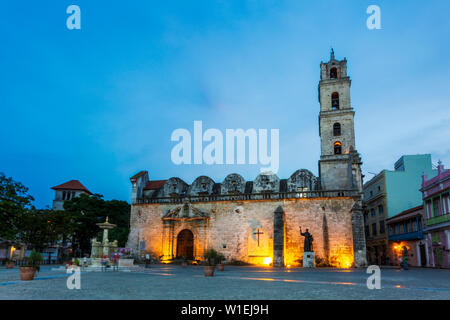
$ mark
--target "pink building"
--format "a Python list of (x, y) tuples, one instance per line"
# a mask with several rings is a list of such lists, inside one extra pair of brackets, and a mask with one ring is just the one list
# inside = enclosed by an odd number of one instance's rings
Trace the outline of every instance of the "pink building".
[(427, 266), (445, 268), (450, 268), (450, 209), (449, 211), (450, 203), (449, 193), (450, 187), (450, 169), (444, 170), (444, 166), (439, 161), (438, 170), (438, 176), (428, 180), (425, 174), (422, 179), (422, 188), (425, 222), (424, 234), (426, 242), (428, 258), (427, 261)]

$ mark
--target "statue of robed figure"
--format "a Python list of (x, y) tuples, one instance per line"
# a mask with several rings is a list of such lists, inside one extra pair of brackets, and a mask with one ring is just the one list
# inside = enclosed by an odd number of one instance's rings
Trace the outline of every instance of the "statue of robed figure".
[(301, 227), (300, 228), (300, 234), (305, 237), (304, 244), (304, 252), (312, 252), (312, 246), (313, 238), (311, 234), (309, 232), (307, 227), (306, 232), (303, 233)]

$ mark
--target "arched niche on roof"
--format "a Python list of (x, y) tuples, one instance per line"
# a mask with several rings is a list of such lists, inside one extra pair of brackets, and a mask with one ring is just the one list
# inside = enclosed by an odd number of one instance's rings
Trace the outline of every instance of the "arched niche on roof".
[(213, 187), (215, 183), (210, 177), (204, 176), (199, 176), (201, 177), (196, 178), (189, 188), (189, 192), (188, 190), (189, 195), (195, 196), (202, 195), (208, 195), (212, 194), (213, 191)]
[(275, 192), (279, 192), (280, 182), (280, 180), (276, 174), (270, 173), (262, 173), (258, 175), (254, 181), (253, 186), (253, 193)]
[(305, 191), (316, 190), (317, 188), (318, 179), (308, 170), (304, 169), (300, 169), (293, 173), (287, 181), (287, 192), (296, 192)]
[(226, 177), (221, 185), (221, 194), (229, 194), (244, 193), (245, 191), (246, 180), (240, 175), (235, 173), (231, 174), (230, 174)]
[(179, 178), (175, 177), (172, 177), (164, 184), (163, 189), (163, 197), (167, 197), (171, 196), (182, 195), (186, 193), (188, 189), (189, 185)]

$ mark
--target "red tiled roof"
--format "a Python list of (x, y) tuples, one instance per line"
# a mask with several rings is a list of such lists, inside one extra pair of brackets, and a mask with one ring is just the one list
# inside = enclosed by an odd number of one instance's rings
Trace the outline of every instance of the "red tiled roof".
[(71, 180), (67, 182), (60, 185), (55, 186), (50, 189), (57, 190), (71, 190), (84, 191), (92, 195), (92, 193), (82, 184), (77, 180)]
[(152, 181), (149, 181), (145, 187), (144, 190), (156, 190), (163, 186), (166, 182), (168, 180), (156, 180)]
[[(387, 219), (386, 221), (389, 222), (396, 220), (402, 217), (411, 213), (414, 213), (415, 211), (419, 211), (423, 209), (423, 205), (419, 205), (419, 206), (414, 207), (403, 211), (396, 215), (392, 217)], [(422, 214), (419, 212), (417, 212), (417, 214)]]
[(141, 171), (131, 177), (130, 176), (130, 180), (134, 180), (141, 176), (142, 175), (148, 172), (144, 170)]

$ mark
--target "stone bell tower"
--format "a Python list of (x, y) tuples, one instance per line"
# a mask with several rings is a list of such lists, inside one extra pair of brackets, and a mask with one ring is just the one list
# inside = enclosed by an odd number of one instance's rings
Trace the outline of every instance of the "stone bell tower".
[(362, 191), (361, 164), (361, 160), (355, 148), (354, 121), (354, 111), (351, 105), (350, 94), (351, 81), (347, 73), (347, 61), (345, 57), (343, 60), (336, 60), (333, 49), (331, 49), (331, 56), (329, 62), (320, 62), (321, 74), (318, 88), (319, 92), (320, 113), (319, 116), (319, 132), (321, 140), (321, 155), (319, 163), (319, 172), (321, 187), (324, 190), (342, 190), (357, 189)]

